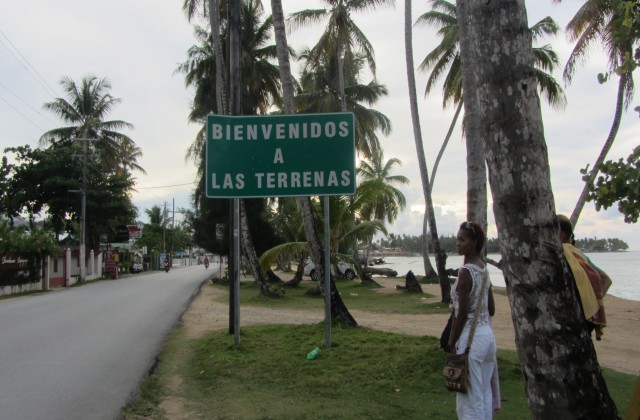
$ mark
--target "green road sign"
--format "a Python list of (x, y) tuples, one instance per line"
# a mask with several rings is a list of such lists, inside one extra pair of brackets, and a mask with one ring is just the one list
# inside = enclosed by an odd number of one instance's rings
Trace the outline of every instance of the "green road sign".
[(353, 113), (332, 113), (328, 114), (305, 114), (270, 116), (238, 116), (209, 115), (207, 119), (206, 182), (206, 195), (211, 198), (237, 198), (324, 195), (354, 195), (356, 186), (355, 165), (354, 120)]

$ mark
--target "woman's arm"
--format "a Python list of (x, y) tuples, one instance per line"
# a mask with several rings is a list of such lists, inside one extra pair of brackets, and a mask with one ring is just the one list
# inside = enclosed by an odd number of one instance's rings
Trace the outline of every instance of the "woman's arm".
[(459, 307), (452, 328), (448, 344), (449, 346), (449, 350), (452, 354), (456, 352), (455, 344), (456, 344), (461, 334), (467, 319), (469, 311), (469, 299), (472, 286), (472, 282), (470, 273), (468, 269), (460, 269), (459, 273), (457, 290), (459, 298)]

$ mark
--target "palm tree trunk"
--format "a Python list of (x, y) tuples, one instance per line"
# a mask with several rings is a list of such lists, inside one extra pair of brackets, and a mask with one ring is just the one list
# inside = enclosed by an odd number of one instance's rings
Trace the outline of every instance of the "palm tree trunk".
[(208, 0), (209, 12), (209, 19), (211, 28), (212, 42), (215, 56), (216, 76), (216, 100), (218, 114), (224, 115), (228, 114), (228, 106), (226, 86), (227, 77), (226, 77), (224, 57), (221, 49), (220, 30), (220, 21), (219, 0)]
[(612, 125), (609, 134), (593, 167), (587, 176), (583, 178), (585, 184), (574, 209), (571, 215), (570, 220), (575, 229), (578, 220), (587, 198), (589, 190), (595, 179), (599, 171), (599, 167), (604, 161), (616, 137), (621, 121), (622, 114), (624, 107), (624, 100), (625, 88), (628, 82), (628, 75), (624, 74), (620, 76), (619, 81), (616, 102), (616, 108)]
[[(467, 220), (478, 223), (486, 234), (487, 228), (487, 203), (486, 172), (484, 146), (479, 130), (479, 104), (474, 91), (477, 81), (473, 66), (462, 66), (462, 77), (463, 93), (465, 134), (467, 150)], [(476, 63), (477, 57), (473, 54), (477, 53), (470, 46), (466, 44), (467, 61), (472, 60)], [(461, 50), (463, 41), (471, 44), (472, 40), (460, 37)]]
[(343, 49), (342, 44), (339, 44), (337, 49), (338, 81), (339, 85), (338, 87), (340, 94), (341, 108), (342, 112), (347, 112), (346, 103), (345, 93), (344, 74), (344, 64)]
[(431, 263), (429, 256), (429, 247), (428, 234), (429, 213), (427, 206), (425, 205), (423, 220), (422, 238), (423, 260), (423, 265), (425, 272), (425, 277), (431, 277), (433, 273), (437, 274), (434, 269)]
[[(531, 413), (534, 419), (579, 418), (620, 418), (616, 407), (608, 392), (580, 307), (573, 277), (564, 260), (555, 218), (555, 207), (541, 113), (534, 72), (530, 31), (528, 27), (524, 0), (512, 1), (456, 0), (464, 78), (471, 70), (474, 77), (464, 83), (465, 107), (469, 101), (477, 104), (480, 139), (484, 139), (500, 247), (504, 263), (504, 272), (508, 274), (508, 293), (516, 336), (516, 343)], [(509, 19), (496, 19), (496, 16), (509, 16)]]
[[(289, 60), (289, 55), (281, 0), (271, 0), (273, 21), (279, 67), (284, 99), (285, 113), (290, 114), (295, 114), (293, 85)], [(309, 245), (316, 269), (324, 283), (324, 254), (321, 241), (316, 226), (311, 204), (309, 197), (301, 197), (296, 200), (301, 212), (305, 234)], [(342, 300), (332, 278), (330, 284), (331, 306), (332, 319), (348, 327), (356, 327), (357, 323)]]
[[(411, 113), (413, 125), (414, 137), (421, 176), (424, 197), (426, 204), (425, 213), (428, 213), (429, 225), (436, 261), (436, 265), (441, 288), (442, 302), (449, 302), (451, 286), (446, 273), (446, 256), (440, 246), (434, 212), (427, 166), (425, 157), (418, 112), (414, 66), (412, 42), (412, 33), (411, 0), (405, 0), (405, 49)], [(425, 247), (423, 253), (423, 259), (428, 259), (427, 248)]]
[(248, 260), (254, 275), (254, 277), (260, 286), (261, 293), (265, 295), (269, 295), (269, 286), (266, 278), (260, 266), (253, 243), (247, 216), (246, 211), (245, 202), (241, 198), (240, 203), (240, 230), (244, 252)]
[(451, 137), (453, 131), (457, 122), (457, 120), (462, 110), (463, 102), (461, 101), (458, 105), (452, 121), (442, 145), (436, 158), (431, 176), (430, 185), (431, 190), (433, 190), (433, 187), (437, 170), (442, 157), (445, 150)]

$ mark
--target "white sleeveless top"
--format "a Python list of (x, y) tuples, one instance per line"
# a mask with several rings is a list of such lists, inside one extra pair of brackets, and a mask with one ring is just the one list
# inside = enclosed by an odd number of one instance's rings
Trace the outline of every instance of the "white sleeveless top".
[[(459, 270), (465, 269), (470, 272), (472, 281), (472, 287), (469, 298), (469, 310), (465, 327), (471, 325), (474, 315), (476, 309), (476, 305), (478, 301), (478, 295), (483, 282), (483, 277), (486, 271), (487, 283), (483, 292), (483, 296), (481, 300), (480, 311), (478, 317), (477, 325), (490, 325), (491, 319), (488, 309), (488, 292), (490, 281), (488, 277), (489, 275), (485, 268), (482, 268), (474, 264), (465, 264)], [(451, 297), (456, 316), (459, 314), (459, 296), (457, 290), (459, 276), (451, 289)]]

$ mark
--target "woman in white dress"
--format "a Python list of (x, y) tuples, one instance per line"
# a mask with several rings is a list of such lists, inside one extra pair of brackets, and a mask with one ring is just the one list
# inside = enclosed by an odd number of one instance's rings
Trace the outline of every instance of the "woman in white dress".
[[(464, 264), (459, 270), (458, 277), (452, 288), (451, 295), (455, 316), (449, 341), (449, 351), (461, 354), (465, 352), (475, 310), (479, 311), (477, 324), (468, 357), (469, 374), (468, 379), (468, 390), (466, 394), (457, 393), (457, 414), (459, 419), (491, 419), (493, 412), (491, 381), (496, 359), (496, 342), (491, 326), (491, 317), (496, 312), (490, 282), (487, 278), (485, 289), (481, 291), (484, 275), (489, 276), (481, 256), (485, 241), (484, 233), (479, 225), (473, 222), (464, 222), (460, 226), (457, 236), (456, 245), (458, 253), (464, 256)], [(475, 308), (479, 301), (479, 308)], [(480, 300), (479, 293), (483, 294)]]

